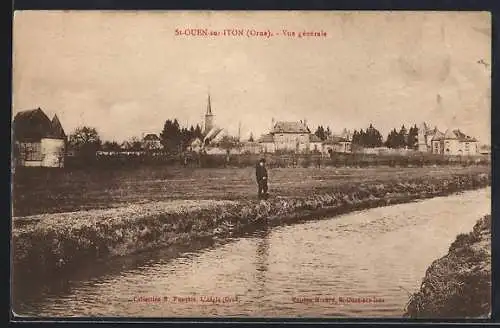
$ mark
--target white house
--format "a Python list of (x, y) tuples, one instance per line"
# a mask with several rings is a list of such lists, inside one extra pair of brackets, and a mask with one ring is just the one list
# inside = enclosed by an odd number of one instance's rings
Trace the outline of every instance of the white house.
[(13, 124), (14, 156), (14, 160), (21, 166), (54, 167), (63, 167), (66, 148), (67, 137), (56, 114), (51, 121), (44, 112), (39, 108), (20, 112), (14, 117)]
[(440, 135), (435, 135), (432, 140), (432, 153), (438, 154), (451, 155), (475, 155), (479, 154), (479, 148), (478, 141), (474, 138), (465, 134), (458, 129), (453, 129), (455, 130), (448, 129), (444, 134)]

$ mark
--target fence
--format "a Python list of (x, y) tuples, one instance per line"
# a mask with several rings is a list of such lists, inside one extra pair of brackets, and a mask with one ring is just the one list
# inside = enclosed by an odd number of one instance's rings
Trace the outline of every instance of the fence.
[(265, 158), (268, 167), (326, 167), (357, 167), (384, 166), (401, 167), (443, 165), (490, 165), (491, 157), (485, 155), (469, 156), (447, 156), (421, 153), (384, 155), (353, 153), (335, 153), (329, 157), (325, 157), (319, 154), (232, 154), (228, 156), (221, 154), (201, 154), (193, 153), (182, 155), (171, 155), (163, 153), (119, 153), (99, 154), (89, 157), (73, 156), (67, 157), (65, 167), (85, 167), (90, 165), (100, 167), (131, 167), (143, 165), (180, 165), (191, 167), (212, 168), (229, 166), (234, 167), (243, 167), (254, 166), (261, 158)]

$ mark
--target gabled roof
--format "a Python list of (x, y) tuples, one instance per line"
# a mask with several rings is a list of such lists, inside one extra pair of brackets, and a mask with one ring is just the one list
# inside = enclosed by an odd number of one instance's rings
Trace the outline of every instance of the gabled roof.
[(464, 134), (463, 132), (458, 129), (453, 130), (449, 129), (448, 129), (444, 135), (443, 138), (445, 140), (458, 140), (462, 142), (475, 142), (478, 141), (474, 138)]
[(49, 138), (64, 139), (65, 135), (64, 131), (57, 116), (54, 116), (52, 122), (43, 111), (39, 108), (36, 109), (22, 111), (16, 114), (13, 121), (13, 125), (14, 139), (21, 141), (38, 141), (44, 138)]
[(145, 135), (144, 140), (145, 141), (156, 141), (161, 139), (155, 134), (151, 134), (153, 133)]
[(57, 115), (55, 114), (51, 122), (52, 128), (52, 130), (51, 137), (61, 139), (65, 139), (66, 137), (66, 135)]
[(258, 140), (259, 143), (270, 143), (274, 142), (274, 138), (272, 134), (263, 134)]
[(222, 133), (223, 129), (218, 127), (214, 127), (205, 135), (204, 140), (205, 143), (208, 139), (208, 141), (212, 141), (214, 139)]
[(444, 139), (444, 136), (445, 134), (439, 131), (436, 131), (431, 140), (432, 141), (439, 141)]
[(307, 127), (305, 123), (301, 122), (293, 122), (279, 121), (277, 122), (276, 122), (271, 133), (310, 133), (310, 131)]

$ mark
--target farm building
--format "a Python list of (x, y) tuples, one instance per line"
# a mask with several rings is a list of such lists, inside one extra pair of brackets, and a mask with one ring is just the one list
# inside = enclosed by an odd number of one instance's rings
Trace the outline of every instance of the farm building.
[(23, 166), (46, 167), (63, 167), (65, 154), (67, 137), (56, 114), (51, 121), (44, 112), (39, 108), (20, 112), (14, 117), (13, 124), (14, 158), (16, 164)]

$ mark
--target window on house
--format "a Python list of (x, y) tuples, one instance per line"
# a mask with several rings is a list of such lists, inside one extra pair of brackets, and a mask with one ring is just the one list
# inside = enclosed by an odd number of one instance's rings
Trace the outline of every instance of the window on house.
[(40, 143), (26, 143), (25, 142), (24, 147), (25, 160), (30, 161), (37, 161), (42, 160), (41, 145)]

